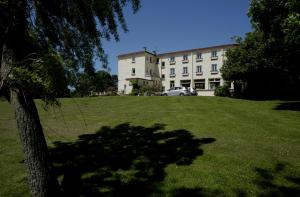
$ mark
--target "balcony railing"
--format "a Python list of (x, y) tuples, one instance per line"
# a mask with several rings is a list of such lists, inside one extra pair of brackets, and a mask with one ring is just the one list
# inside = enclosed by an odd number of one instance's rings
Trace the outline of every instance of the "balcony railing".
[(172, 65), (176, 64), (176, 61), (171, 61), (169, 62), (171, 66)]
[(196, 62), (202, 62), (203, 60), (203, 58), (196, 58)]
[(213, 56), (212, 55), (211, 60), (217, 60), (218, 58), (218, 56)]

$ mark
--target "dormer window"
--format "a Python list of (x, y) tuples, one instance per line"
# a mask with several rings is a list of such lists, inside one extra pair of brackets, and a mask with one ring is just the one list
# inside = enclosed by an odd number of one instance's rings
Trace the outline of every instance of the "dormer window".
[(211, 54), (211, 60), (217, 60), (218, 58), (217, 51), (212, 51)]
[(198, 52), (196, 58), (198, 59), (202, 59), (202, 53)]
[(184, 54), (186, 55), (183, 55), (183, 60), (188, 60), (188, 55)]
[(185, 54), (184, 53), (182, 62), (184, 63), (188, 63), (188, 56), (189, 55)]
[(176, 63), (175, 61), (175, 57), (173, 56), (171, 56), (170, 59), (170, 64), (172, 65)]
[(217, 57), (217, 51), (212, 51), (211, 53), (211, 57)]
[(196, 61), (199, 62), (203, 60), (202, 57), (202, 53), (200, 52), (199, 51), (196, 55)]

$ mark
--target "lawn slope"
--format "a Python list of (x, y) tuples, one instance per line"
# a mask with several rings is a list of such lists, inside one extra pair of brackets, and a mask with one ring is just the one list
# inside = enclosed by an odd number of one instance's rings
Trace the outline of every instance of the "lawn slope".
[[(96, 98), (61, 99), (61, 107), (50, 107), (45, 112), (44, 105), (40, 100), (36, 101), (56, 171), (63, 185), (65, 192), (89, 196), (96, 195), (115, 196), (123, 194), (145, 196), (236, 196), (240, 195), (253, 196), (261, 195), (270, 196), (277, 194), (299, 196), (300, 184), (300, 102), (274, 101), (254, 101), (214, 97), (100, 97)], [(26, 183), (26, 174), (13, 113), (10, 104), (2, 101), (0, 107), (0, 196), (20, 196), (29, 195)]]

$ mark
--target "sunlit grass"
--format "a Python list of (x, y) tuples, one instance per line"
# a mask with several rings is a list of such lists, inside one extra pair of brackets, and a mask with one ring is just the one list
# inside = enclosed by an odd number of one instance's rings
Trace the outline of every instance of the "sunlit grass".
[[(242, 194), (254, 195), (278, 193), (283, 192), (279, 188), (286, 188), (290, 192), (299, 191), (300, 163), (300, 112), (297, 107), (291, 108), (277, 108), (283, 101), (254, 101), (213, 97), (99, 97), (96, 98), (61, 99), (61, 107), (51, 107), (46, 111), (44, 111), (42, 102), (38, 100), (37, 104), (48, 145), (52, 148), (55, 141), (70, 142), (76, 141), (79, 135), (94, 133), (104, 126), (112, 128), (123, 123), (128, 123), (133, 126), (140, 126), (148, 128), (157, 123), (165, 125), (164, 131), (186, 130), (196, 138), (213, 138), (217, 140), (212, 143), (202, 145), (203, 155), (199, 155), (191, 164), (187, 165), (168, 164), (163, 170), (165, 174), (163, 180), (154, 183), (156, 188), (152, 194), (156, 195), (171, 196), (196, 195), (213, 196), (221, 194), (231, 196)], [(26, 180), (26, 174), (12, 110), (9, 104), (5, 102), (0, 102), (0, 196), (20, 196), (29, 195)], [(125, 181), (130, 180), (133, 176), (131, 171), (120, 173)], [(283, 166), (282, 170), (277, 170), (276, 166)], [(272, 183), (267, 186), (262, 185), (267, 182)]]

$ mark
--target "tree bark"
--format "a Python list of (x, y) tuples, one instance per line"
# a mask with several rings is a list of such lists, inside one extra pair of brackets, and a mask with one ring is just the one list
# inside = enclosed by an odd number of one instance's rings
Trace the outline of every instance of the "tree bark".
[(46, 141), (44, 136), (42, 127), (39, 119), (38, 112), (35, 105), (34, 100), (19, 89), (11, 88), (11, 102), (14, 108), (15, 115), (19, 134), (21, 141), (23, 151), (25, 158), (25, 162), (27, 167), (28, 181), (31, 189), (31, 193), (33, 197), (56, 196), (59, 194), (59, 186), (55, 176), (51, 172), (52, 166), (50, 162)]

